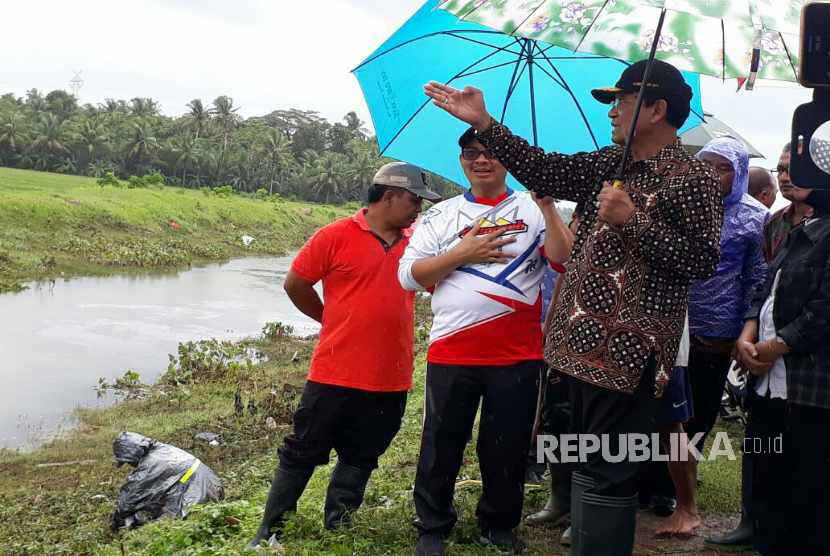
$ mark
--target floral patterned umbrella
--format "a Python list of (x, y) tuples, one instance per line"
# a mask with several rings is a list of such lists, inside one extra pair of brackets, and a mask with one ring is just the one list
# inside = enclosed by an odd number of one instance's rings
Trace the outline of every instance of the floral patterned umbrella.
[(797, 81), (800, 11), (805, 0), (444, 0), (439, 7), (462, 20), (476, 22), (512, 35), (519, 35), (574, 50), (634, 61), (648, 57), (661, 14), (665, 13), (665, 22), (657, 44), (656, 57), (674, 65), (679, 69), (724, 78), (749, 78), (747, 89), (751, 88), (755, 78)]

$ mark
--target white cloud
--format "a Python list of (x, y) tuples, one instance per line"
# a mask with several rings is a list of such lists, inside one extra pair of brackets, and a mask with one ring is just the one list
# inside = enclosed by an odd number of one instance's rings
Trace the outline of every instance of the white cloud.
[[(67, 87), (74, 70), (82, 69), (85, 82), (80, 94), (82, 101), (97, 103), (108, 97), (129, 99), (135, 96), (150, 96), (160, 101), (166, 114), (180, 114), (189, 100), (200, 96), (206, 103), (222, 93), (232, 96), (244, 115), (258, 115), (276, 108), (295, 107), (318, 110), (328, 117), (338, 119), (354, 108), (368, 119), (356, 82), (349, 72), (421, 3), (416, 0), (387, 1), (382, 13), (374, 13), (371, 1), (321, 0), (313, 2), (250, 0), (235, 2), (185, 0), (140, 2), (89, 0), (82, 3), (39, 0), (4, 5), (4, 28), (0, 38), (0, 65), (3, 69), (4, 90), (20, 94), (32, 87), (45, 91)], [(397, 16), (389, 13), (391, 4), (401, 5)]]

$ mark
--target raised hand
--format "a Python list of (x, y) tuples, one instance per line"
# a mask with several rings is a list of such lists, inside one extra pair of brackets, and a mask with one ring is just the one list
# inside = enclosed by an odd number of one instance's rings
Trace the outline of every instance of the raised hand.
[(482, 91), (476, 88), (468, 86), (461, 90), (433, 81), (424, 86), (424, 91), (427, 96), (433, 99), (433, 103), (457, 118), (469, 124), (478, 131), (485, 131), (490, 125), (491, 117), (486, 109)]
[(502, 263), (509, 261), (514, 257), (501, 251), (501, 248), (508, 244), (515, 242), (515, 238), (501, 238), (503, 230), (495, 233), (479, 235), (482, 220), (479, 219), (461, 241), (453, 250), (461, 264)]

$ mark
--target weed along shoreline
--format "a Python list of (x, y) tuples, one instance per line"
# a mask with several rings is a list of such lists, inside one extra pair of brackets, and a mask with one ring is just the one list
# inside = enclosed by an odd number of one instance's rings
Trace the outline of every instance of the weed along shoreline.
[(189, 265), (253, 255), (281, 255), (299, 247), (317, 228), (356, 209), (357, 205), (335, 206), (293, 201), (261, 191), (247, 196), (232, 193), (229, 187), (195, 190), (161, 185), (154, 174), (126, 181), (91, 178), (5, 168), (0, 168), (0, 293), (21, 290), (26, 282), (123, 272), (149, 272), (182, 268)]

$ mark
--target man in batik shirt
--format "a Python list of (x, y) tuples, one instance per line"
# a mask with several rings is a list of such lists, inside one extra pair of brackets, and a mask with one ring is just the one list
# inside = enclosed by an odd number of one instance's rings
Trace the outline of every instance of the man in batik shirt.
[[(592, 91), (596, 99), (609, 105), (614, 145), (594, 152), (569, 155), (546, 152), (513, 135), (487, 113), (482, 92), (469, 86), (462, 91), (432, 82), (424, 90), (438, 106), (476, 128), (480, 140), (522, 184), (536, 193), (585, 205), (584, 221), (578, 231), (545, 346), (545, 357), (550, 366), (572, 377), (570, 391), (576, 433), (607, 436), (610, 441), (606, 455), (620, 455), (631, 433), (652, 433), (656, 407), (655, 398), (660, 396), (673, 368), (684, 323), (690, 280), (711, 277), (718, 263), (722, 207), (717, 176), (711, 166), (686, 154), (676, 135), (690, 113), (691, 89), (675, 67), (657, 60), (649, 77), (632, 147), (632, 160), (623, 173), (621, 189), (611, 186), (624, 152), (620, 147), (633, 120), (636, 96), (643, 83), (645, 61), (627, 67), (615, 87)], [(582, 458), (580, 471), (573, 474), (572, 508), (573, 542), (571, 554), (596, 556), (632, 553), (637, 506), (636, 464), (630, 456), (614, 463), (598, 452)]]

